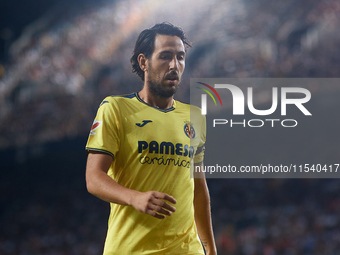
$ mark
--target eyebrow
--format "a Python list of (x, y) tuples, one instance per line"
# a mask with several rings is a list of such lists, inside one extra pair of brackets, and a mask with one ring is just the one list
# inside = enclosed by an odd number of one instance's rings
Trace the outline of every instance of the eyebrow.
[[(173, 54), (173, 52), (172, 51), (168, 51), (167, 50), (159, 52), (159, 54)], [(186, 54), (185, 51), (180, 51), (176, 54), (180, 54), (185, 55)]]

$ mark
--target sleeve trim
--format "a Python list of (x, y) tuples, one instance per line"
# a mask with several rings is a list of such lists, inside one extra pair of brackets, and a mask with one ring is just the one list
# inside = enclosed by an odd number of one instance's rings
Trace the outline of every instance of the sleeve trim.
[(88, 154), (90, 151), (100, 152), (110, 155), (114, 160), (114, 154), (113, 154), (110, 152), (109, 151), (96, 148), (85, 147), (87, 148), (85, 148)]
[(203, 162), (203, 161), (195, 163), (194, 162), (194, 166), (198, 166), (204, 163)]

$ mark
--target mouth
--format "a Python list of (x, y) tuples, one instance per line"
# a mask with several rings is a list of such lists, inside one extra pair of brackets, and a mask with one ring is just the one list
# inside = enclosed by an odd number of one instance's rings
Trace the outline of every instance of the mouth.
[(166, 80), (174, 82), (179, 80), (179, 77), (176, 75), (170, 75), (165, 78)]
[(178, 78), (167, 78), (166, 80), (173, 82), (178, 81)]
[(173, 70), (169, 72), (165, 77), (165, 79), (170, 81), (173, 82), (178, 81), (179, 79), (178, 73), (175, 71)]
[(170, 86), (175, 86), (178, 84), (178, 80), (179, 79), (175, 78), (170, 79), (172, 78), (167, 78), (166, 80)]

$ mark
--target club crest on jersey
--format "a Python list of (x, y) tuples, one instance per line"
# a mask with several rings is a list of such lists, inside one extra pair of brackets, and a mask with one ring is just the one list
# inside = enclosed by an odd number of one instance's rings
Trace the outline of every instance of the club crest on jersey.
[(189, 137), (191, 139), (195, 137), (195, 131), (192, 123), (190, 122), (185, 122), (184, 129), (184, 131), (187, 137)]
[(96, 130), (102, 123), (102, 121), (97, 121), (95, 119), (91, 128), (90, 135), (95, 135), (97, 134), (93, 131)]

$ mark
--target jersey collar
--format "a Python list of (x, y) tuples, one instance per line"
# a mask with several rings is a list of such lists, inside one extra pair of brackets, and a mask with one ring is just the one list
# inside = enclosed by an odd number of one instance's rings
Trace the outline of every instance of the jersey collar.
[(176, 100), (173, 100), (173, 104), (172, 107), (165, 109), (158, 108), (150, 105), (144, 101), (140, 98), (137, 92), (135, 92), (135, 97), (136, 95), (137, 100), (146, 105), (162, 112), (169, 112), (175, 110), (177, 104)]

